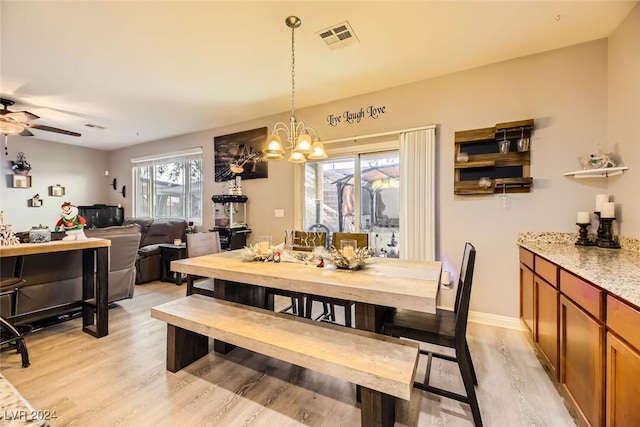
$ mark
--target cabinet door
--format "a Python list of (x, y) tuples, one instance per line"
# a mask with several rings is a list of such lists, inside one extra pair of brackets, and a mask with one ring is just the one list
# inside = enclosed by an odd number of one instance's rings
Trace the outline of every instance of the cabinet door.
[(520, 264), (520, 317), (533, 336), (534, 330), (534, 274), (525, 264)]
[(606, 383), (607, 395), (606, 407), (607, 411), (607, 426), (614, 427), (635, 427), (640, 426), (640, 405), (638, 405), (638, 396), (640, 396), (640, 354), (635, 350), (612, 334), (607, 333), (607, 366), (608, 371)]
[(535, 304), (534, 318), (535, 324), (535, 339), (552, 372), (557, 379), (558, 376), (558, 299), (559, 293), (556, 288), (547, 283), (546, 281), (536, 275), (534, 276)]
[(565, 297), (560, 297), (560, 382), (579, 412), (585, 423), (592, 426), (603, 426), (604, 392), (604, 350), (605, 328), (581, 309)]

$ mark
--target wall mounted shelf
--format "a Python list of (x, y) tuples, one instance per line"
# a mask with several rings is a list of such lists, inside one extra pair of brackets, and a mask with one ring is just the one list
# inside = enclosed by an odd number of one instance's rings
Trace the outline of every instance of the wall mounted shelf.
[[(530, 192), (533, 180), (530, 176), (530, 149), (527, 143), (525, 151), (518, 151), (517, 142), (521, 137), (530, 139), (534, 124), (534, 119), (523, 120), (496, 124), (495, 127), (455, 132), (455, 159), (468, 158), (466, 162), (455, 161), (454, 166), (454, 194), (463, 195)], [(509, 149), (506, 153), (500, 153), (499, 141), (510, 140)], [(491, 186), (486, 188), (480, 187), (480, 180), (483, 176), (491, 180)]]
[(620, 167), (613, 167), (597, 169), (590, 169), (568, 172), (563, 174), (563, 176), (572, 176), (575, 178), (602, 178), (624, 174), (622, 173), (630, 168), (627, 166), (622, 166)]

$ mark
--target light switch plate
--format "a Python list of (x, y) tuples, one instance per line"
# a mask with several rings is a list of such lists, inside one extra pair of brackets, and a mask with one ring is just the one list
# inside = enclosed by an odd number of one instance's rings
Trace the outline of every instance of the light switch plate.
[(284, 210), (282, 209), (275, 209), (274, 215), (278, 218), (283, 218), (284, 216)]

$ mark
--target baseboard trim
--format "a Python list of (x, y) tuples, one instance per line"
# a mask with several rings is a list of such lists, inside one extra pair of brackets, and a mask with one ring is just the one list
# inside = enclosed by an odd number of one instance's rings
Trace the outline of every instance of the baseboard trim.
[(516, 318), (485, 313), (470, 311), (468, 320), (471, 322), (477, 323), (509, 329), (515, 330), (522, 331), (524, 330), (521, 322), (519, 318)]

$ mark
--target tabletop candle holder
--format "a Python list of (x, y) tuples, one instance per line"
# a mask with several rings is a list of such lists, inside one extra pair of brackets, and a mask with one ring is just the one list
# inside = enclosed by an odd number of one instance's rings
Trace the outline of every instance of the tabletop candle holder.
[(596, 243), (589, 239), (588, 236), (588, 227), (592, 224), (588, 223), (576, 223), (580, 228), (579, 232), (579, 236), (576, 242), (575, 241), (575, 245), (588, 246), (592, 246), (596, 245)]
[(600, 225), (602, 228), (602, 237), (598, 239), (597, 243), (598, 247), (605, 248), (617, 249), (622, 248), (617, 240), (613, 238), (612, 231), (612, 224), (616, 217), (612, 217), (610, 218), (600, 218)]
[(597, 216), (599, 223), (596, 236), (596, 243), (598, 243), (603, 237), (603, 233), (604, 231), (602, 221), (600, 220), (601, 216), (601, 212), (597, 211), (596, 211), (593, 213)]

